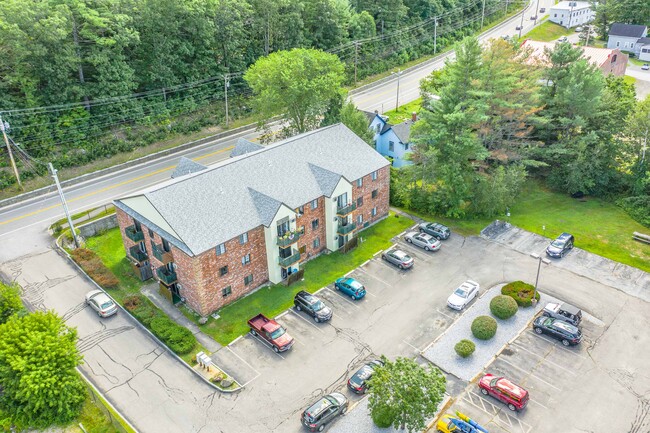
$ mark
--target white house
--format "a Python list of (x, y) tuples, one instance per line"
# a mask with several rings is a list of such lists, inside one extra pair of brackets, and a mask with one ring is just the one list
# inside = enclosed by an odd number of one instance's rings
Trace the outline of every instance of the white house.
[[(622, 51), (633, 53), (641, 59), (646, 61), (650, 56), (650, 47), (647, 46), (650, 42), (649, 38), (647, 38), (647, 27), (643, 25), (635, 25), (619, 23), (613, 23), (608, 33), (608, 39), (607, 48), (618, 48)], [(642, 52), (644, 48), (646, 51)]]
[(561, 1), (550, 9), (549, 14), (550, 12), (549, 20), (566, 28), (570, 28), (590, 22), (594, 19), (595, 13), (592, 9), (590, 2), (580, 1)]

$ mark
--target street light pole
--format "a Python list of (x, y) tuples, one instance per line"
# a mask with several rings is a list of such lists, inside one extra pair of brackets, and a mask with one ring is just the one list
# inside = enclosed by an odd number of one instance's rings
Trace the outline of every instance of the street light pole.
[(521, 17), (521, 22), (519, 30), (519, 39), (521, 38), (522, 34), (523, 24), (524, 20), (524, 16), (525, 8), (522, 10)]
[(52, 163), (48, 163), (48, 168), (53, 179), (54, 179), (60, 198), (66, 217), (68, 221), (71, 232), (71, 235), (76, 247), (79, 248), (79, 243), (76, 234), (74, 225), (71, 218), (65, 197), (58, 179), (57, 170), (53, 167)]
[(535, 258), (538, 259), (538, 266), (537, 270), (535, 283), (533, 296), (532, 298), (532, 302), (534, 305), (537, 301), (536, 297), (537, 293), (539, 278), (541, 267), (542, 262), (543, 262), (548, 265), (551, 262), (548, 260), (543, 258), (542, 256), (535, 253), (531, 253), (530, 255)]
[(395, 110), (397, 111), (399, 106), (399, 91), (400, 83), (401, 69), (398, 69), (397, 76), (397, 85), (396, 102), (396, 106)]
[(539, 12), (539, 0), (537, 0), (536, 10), (534, 12), (534, 17), (535, 17), (534, 21), (534, 25), (536, 25), (538, 16), (537, 16)]

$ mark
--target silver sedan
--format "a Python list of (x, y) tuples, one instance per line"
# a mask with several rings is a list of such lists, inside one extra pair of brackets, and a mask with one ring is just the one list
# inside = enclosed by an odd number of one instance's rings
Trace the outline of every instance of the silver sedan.
[(409, 232), (404, 237), (407, 242), (429, 251), (438, 251), (441, 246), (441, 241), (430, 235), (425, 233)]
[(117, 306), (107, 294), (101, 290), (95, 290), (90, 292), (86, 295), (85, 300), (86, 304), (96, 311), (100, 317), (107, 317), (117, 313)]

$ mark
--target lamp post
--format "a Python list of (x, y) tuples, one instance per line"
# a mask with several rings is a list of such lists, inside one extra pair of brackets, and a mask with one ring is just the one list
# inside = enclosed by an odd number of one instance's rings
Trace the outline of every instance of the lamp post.
[(535, 258), (538, 260), (538, 264), (536, 276), (533, 296), (531, 300), (531, 302), (534, 306), (536, 304), (537, 300), (536, 298), (540, 272), (542, 262), (548, 265), (550, 262), (549, 260), (544, 258), (540, 255), (536, 253), (530, 253), (531, 257)]
[(396, 105), (395, 109), (397, 112), (399, 105), (399, 93), (400, 81), (400, 77), (402, 72), (401, 69), (398, 69), (397, 76), (397, 82), (396, 101)]
[(519, 39), (521, 39), (523, 26), (524, 18), (525, 7), (522, 11), (521, 16), (521, 22), (519, 30)]
[(534, 25), (536, 25), (537, 21), (537, 16), (539, 12), (539, 0), (537, 0), (537, 4), (536, 9), (534, 12), (534, 17), (535, 17), (534, 21)]

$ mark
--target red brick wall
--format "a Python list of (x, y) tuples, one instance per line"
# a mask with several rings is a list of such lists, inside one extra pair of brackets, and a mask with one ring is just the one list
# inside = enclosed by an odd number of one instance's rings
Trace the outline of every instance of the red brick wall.
[[(319, 254), (326, 249), (326, 231), (325, 208), (325, 201), (322, 196), (317, 199), (318, 204), (317, 208), (312, 211), (311, 202), (304, 204), (304, 214), (296, 219), (296, 226), (298, 230), (304, 225), (304, 234), (297, 243), (299, 248), (305, 247), (305, 253), (301, 255), (301, 263)], [(317, 218), (319, 221), (318, 229), (312, 230), (312, 221)], [(314, 248), (313, 243), (316, 238), (320, 239), (320, 247)]]
[[(623, 53), (618, 49), (614, 49), (606, 61), (602, 64), (600, 68), (605, 76), (611, 74), (615, 76), (621, 76), (625, 75), (625, 73), (628, 61), (628, 55)], [(612, 63), (613, 56), (616, 56), (616, 61)]]
[[(358, 215), (363, 215), (363, 223), (368, 222), (372, 223), (381, 219), (388, 215), (389, 207), (390, 166), (386, 166), (378, 171), (376, 180), (372, 181), (372, 174), (363, 177), (363, 183), (361, 187), (357, 187), (356, 179), (353, 183), (352, 191), (355, 204), (359, 197), (363, 197), (363, 204), (353, 212), (353, 221), (357, 223)], [(372, 190), (377, 190), (377, 197), (372, 199)], [(372, 214), (373, 206), (377, 208), (377, 213), (373, 218)]]

